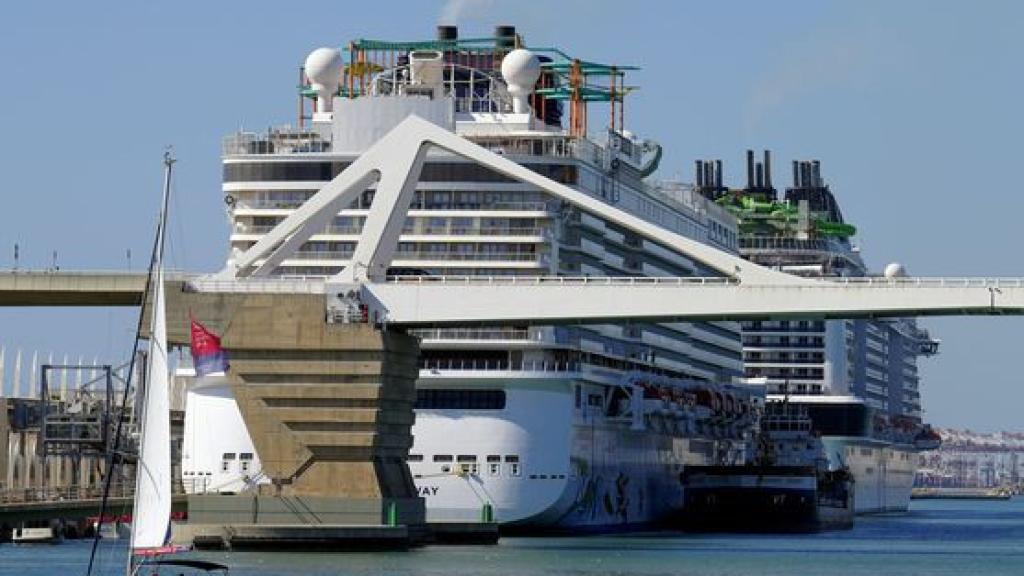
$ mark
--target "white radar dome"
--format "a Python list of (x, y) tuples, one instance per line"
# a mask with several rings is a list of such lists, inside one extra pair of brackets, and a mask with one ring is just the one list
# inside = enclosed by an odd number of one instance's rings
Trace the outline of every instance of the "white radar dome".
[(514, 113), (526, 113), (530, 111), (528, 98), (541, 74), (541, 67), (539, 58), (531, 51), (519, 48), (509, 52), (503, 59), (501, 65), (501, 73), (508, 87), (509, 92), (513, 98)]
[(342, 56), (339, 50), (333, 48), (321, 47), (311, 52), (307, 57), (304, 65), (305, 73), (311, 83), (311, 88), (318, 93), (318, 112), (330, 112), (332, 104), (331, 100), (339, 85), (343, 65)]
[(907, 277), (907, 272), (904, 266), (900, 263), (896, 262), (892, 262), (885, 267), (884, 272), (884, 276), (887, 278), (902, 278)]

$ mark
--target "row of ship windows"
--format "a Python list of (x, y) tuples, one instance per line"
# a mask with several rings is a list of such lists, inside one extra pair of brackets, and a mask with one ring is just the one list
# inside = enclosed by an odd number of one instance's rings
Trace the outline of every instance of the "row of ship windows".
[(820, 347), (824, 345), (824, 339), (820, 337), (809, 337), (803, 336), (792, 338), (786, 336), (775, 338), (767, 338), (759, 336), (752, 336), (744, 334), (742, 343), (746, 346), (787, 347), (802, 347), (809, 346)]
[[(347, 162), (263, 162), (261, 163), (228, 163), (223, 166), (223, 182), (294, 181), (328, 181), (338, 176), (351, 163)], [(442, 162), (429, 162), (423, 165), (419, 181), (424, 182), (465, 182), (516, 183), (516, 180), (481, 165), (470, 163)], [(523, 166), (538, 174), (564, 184), (576, 184), (578, 180), (578, 170), (575, 165), (557, 164), (532, 164), (528, 163)]]
[(815, 321), (799, 320), (801, 321), (791, 321), (784, 320), (780, 321), (746, 321), (742, 322), (743, 330), (748, 331), (785, 331), (793, 329), (799, 331), (821, 331), (825, 329), (825, 322), (821, 320)]
[[(506, 406), (506, 392), (502, 390), (472, 389), (419, 389), (417, 393), (415, 409), (432, 409), (437, 410), (446, 409), (469, 410), (503, 410)], [(435, 456), (435, 461), (439, 461), (439, 456)]]
[(821, 368), (765, 368), (754, 367), (745, 369), (747, 377), (791, 378), (798, 379), (820, 379), (824, 377), (824, 370)]
[[(236, 460), (239, 462), (239, 469), (242, 473), (250, 471), (252, 462), (254, 458), (254, 453), (223, 453), (220, 469), (221, 472), (230, 472)], [(183, 476), (210, 476), (211, 472), (202, 472), (184, 471)]]
[[(457, 472), (463, 474), (476, 475), (480, 473), (480, 464), (476, 455), (459, 455), (441, 454), (432, 456), (433, 463), (440, 463), (440, 473), (447, 474)], [(522, 467), (518, 455), (504, 455), (505, 472), (510, 476), (517, 477), (522, 475)], [(489, 476), (500, 476), (502, 472), (502, 455), (487, 455), (486, 460), (486, 468)], [(424, 461), (424, 456), (420, 454), (408, 454), (407, 461), (412, 463)], [(423, 477), (420, 473), (415, 477)]]
[[(902, 452), (896, 452), (889, 452), (888, 459), (893, 460), (909, 461), (913, 458), (911, 454)], [(862, 448), (858, 449), (861, 456), (871, 457), (874, 456), (874, 450), (870, 448)], [(852, 447), (848, 447), (846, 451), (848, 456), (852, 456), (856, 454), (858, 450)]]
[(783, 394), (787, 393), (804, 394), (808, 393), (816, 395), (822, 393), (824, 387), (820, 384), (795, 384), (787, 383), (785, 384), (771, 384), (768, 386), (770, 394)]

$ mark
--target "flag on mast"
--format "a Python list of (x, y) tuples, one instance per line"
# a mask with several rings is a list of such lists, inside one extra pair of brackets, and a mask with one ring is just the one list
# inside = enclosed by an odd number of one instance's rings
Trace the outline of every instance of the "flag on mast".
[(229, 366), (226, 352), (221, 346), (220, 338), (192, 317), (191, 322), (191, 350), (197, 377), (202, 377), (209, 374), (226, 372)]

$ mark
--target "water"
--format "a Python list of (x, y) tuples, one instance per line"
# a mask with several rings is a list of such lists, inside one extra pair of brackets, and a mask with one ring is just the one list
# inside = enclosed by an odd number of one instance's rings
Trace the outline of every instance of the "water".
[[(496, 546), (462, 546), (428, 547), (407, 552), (380, 553), (318, 554), (217, 553), (203, 557), (231, 565), (233, 575), (269, 576), (282, 574), (375, 576), (380, 575), (491, 576), (520, 575), (654, 575), (733, 576), (801, 574), (855, 576), (859, 575), (924, 574), (931, 576), (959, 574), (1024, 575), (1024, 497), (1010, 501), (915, 501), (908, 514), (860, 518), (852, 531), (807, 535), (756, 536), (655, 534), (549, 538), (505, 538)], [(84, 542), (68, 542), (57, 546), (35, 547), (0, 545), (0, 576), (21, 575), (83, 574), (89, 546)], [(114, 575), (123, 572), (124, 544), (104, 543), (101, 574)]]

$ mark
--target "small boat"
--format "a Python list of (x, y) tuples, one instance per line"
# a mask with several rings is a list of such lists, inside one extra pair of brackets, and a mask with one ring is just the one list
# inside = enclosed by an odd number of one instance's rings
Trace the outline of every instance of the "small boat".
[(56, 544), (63, 541), (63, 534), (62, 525), (58, 522), (53, 522), (45, 521), (43, 522), (33, 522), (25, 523), (12, 531), (11, 539), (12, 543), (19, 544)]

